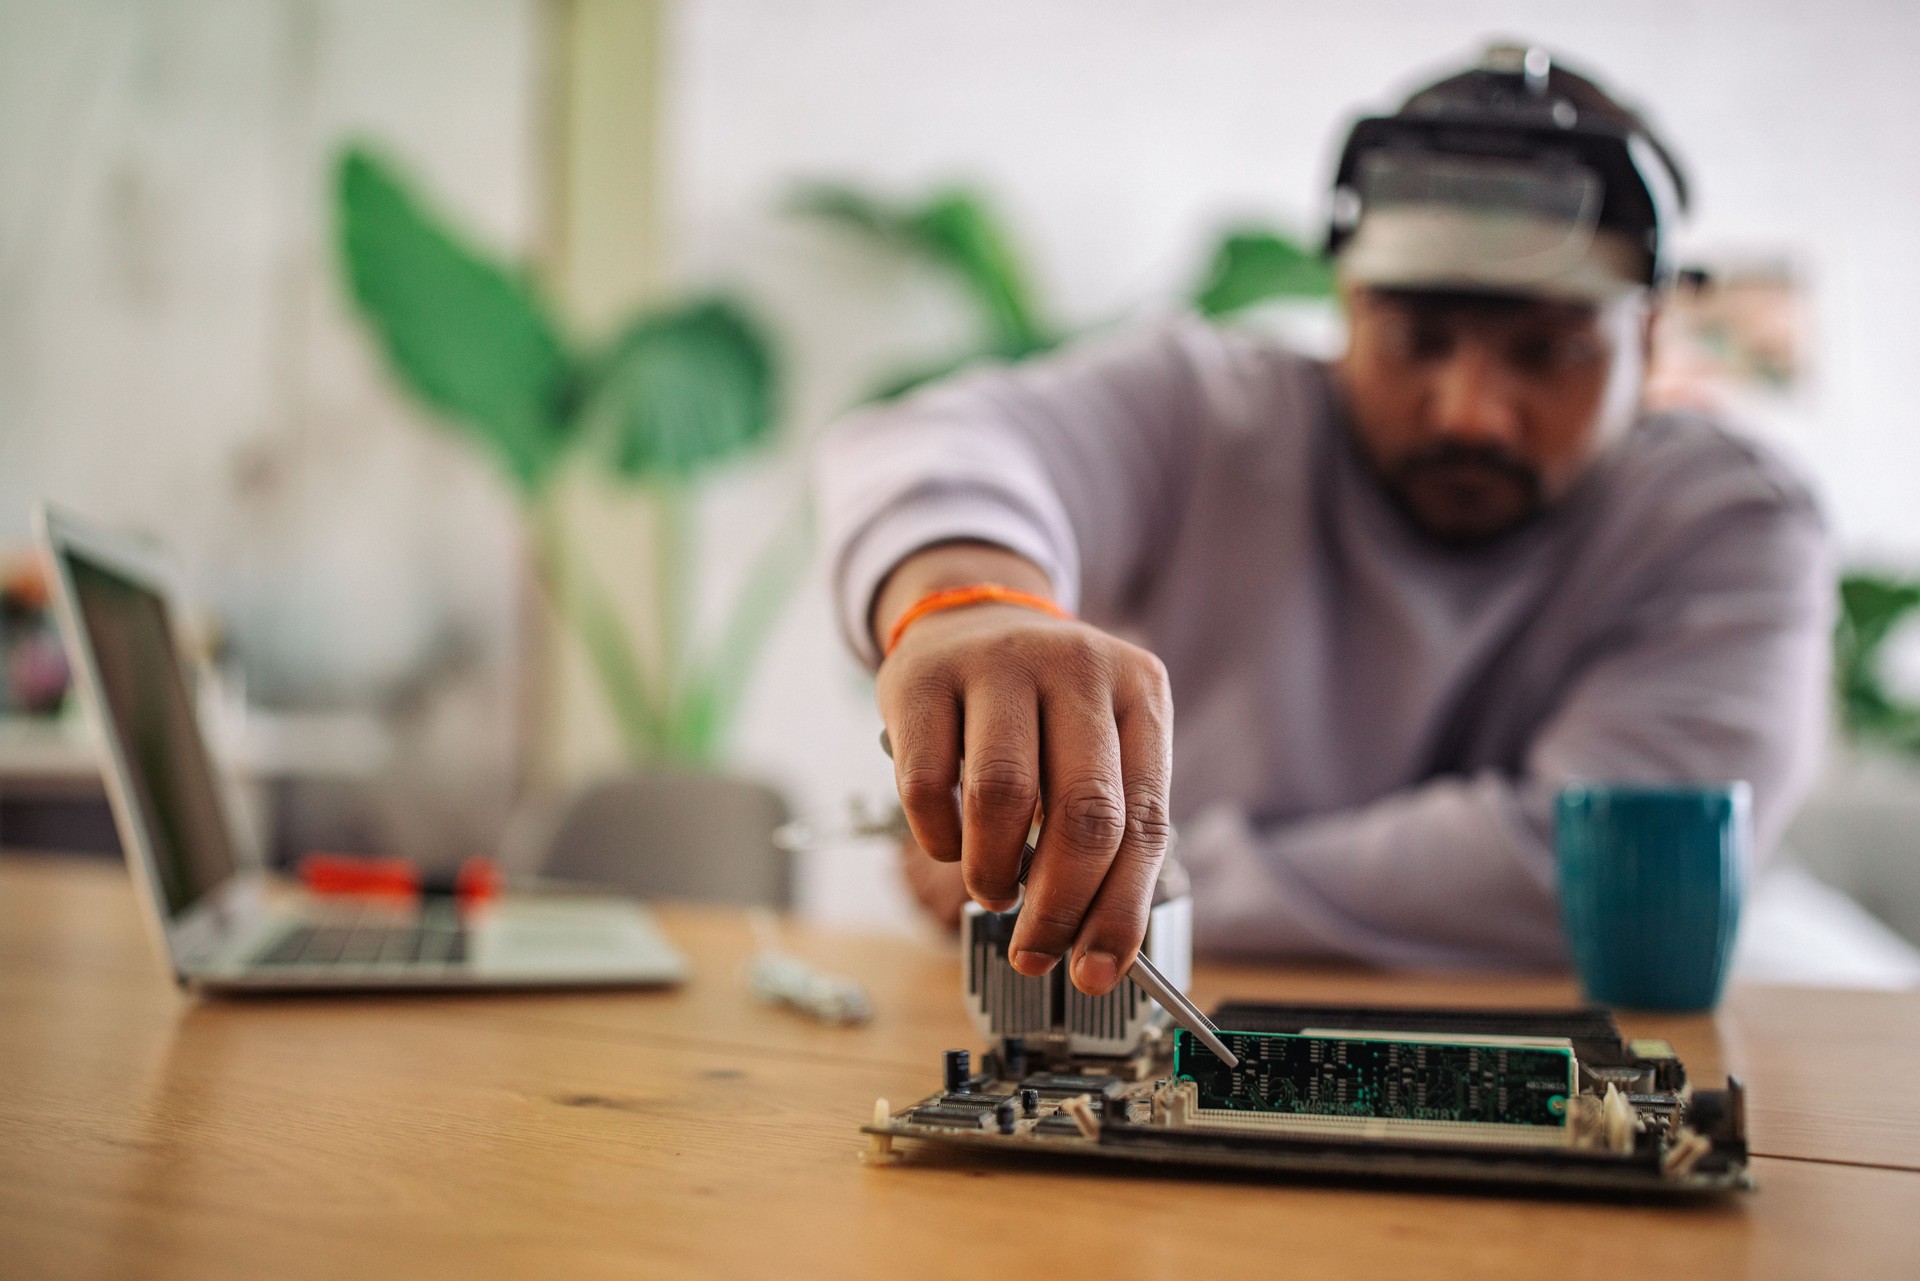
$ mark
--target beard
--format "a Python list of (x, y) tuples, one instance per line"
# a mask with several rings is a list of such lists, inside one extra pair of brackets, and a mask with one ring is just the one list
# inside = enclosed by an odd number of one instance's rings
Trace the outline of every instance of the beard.
[(1417, 449), (1381, 470), (1381, 479), (1396, 505), (1421, 532), (1447, 547), (1470, 548), (1491, 543), (1531, 522), (1544, 508), (1544, 483), (1538, 470), (1527, 461), (1498, 446), (1443, 441)]

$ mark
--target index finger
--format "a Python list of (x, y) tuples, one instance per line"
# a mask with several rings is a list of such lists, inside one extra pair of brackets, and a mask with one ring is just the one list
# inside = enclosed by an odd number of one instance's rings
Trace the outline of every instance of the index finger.
[(908, 826), (922, 850), (939, 861), (952, 862), (961, 856), (961, 837), (957, 793), (960, 754), (961, 708), (953, 689), (922, 680), (896, 698), (885, 698), (882, 745), (893, 759), (897, 789)]

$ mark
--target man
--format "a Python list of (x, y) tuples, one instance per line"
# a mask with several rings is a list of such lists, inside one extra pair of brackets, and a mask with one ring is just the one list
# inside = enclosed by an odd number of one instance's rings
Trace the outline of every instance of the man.
[(1331, 240), (1349, 322), (1349, 349), (1331, 366), (1189, 319), (1017, 368), (980, 372), (847, 423), (822, 459), (837, 600), (852, 644), (873, 665), (906, 815), (920, 847), (953, 870), (915, 877), (922, 900), (1012, 904), (1022, 843), (1037, 809), (1044, 820), (1010, 959), (1029, 975), (1065, 960), (1081, 990), (1105, 992), (1130, 964), (1174, 819), (1194, 889), (1197, 946), (1218, 952), (1337, 955), (1405, 966), (1564, 965), (1551, 826), (1553, 796), (1567, 780), (1749, 780), (1761, 849), (1788, 819), (1821, 737), (1830, 583), (1820, 519), (1802, 486), (1762, 450), (1700, 417), (1640, 413), (1652, 326), (1685, 184), (1641, 119), (1536, 50), (1493, 48), (1481, 65), (1416, 93), (1395, 116), (1359, 122), (1340, 161)]

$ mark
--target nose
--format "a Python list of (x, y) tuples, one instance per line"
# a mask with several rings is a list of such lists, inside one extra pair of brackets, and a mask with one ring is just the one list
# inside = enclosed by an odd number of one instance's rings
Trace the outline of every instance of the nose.
[(1435, 372), (1430, 405), (1430, 425), (1439, 437), (1458, 443), (1515, 447), (1520, 443), (1521, 421), (1516, 400), (1496, 356), (1478, 343), (1462, 342)]

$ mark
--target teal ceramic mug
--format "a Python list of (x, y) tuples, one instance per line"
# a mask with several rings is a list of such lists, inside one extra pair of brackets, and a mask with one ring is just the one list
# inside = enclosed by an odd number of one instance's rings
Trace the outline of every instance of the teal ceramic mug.
[(1557, 798), (1556, 835), (1563, 921), (1575, 968), (1590, 999), (1612, 1007), (1693, 1012), (1712, 1008), (1719, 1000), (1735, 938), (1751, 845), (1750, 790), (1746, 783), (1668, 785), (1585, 782), (1567, 785)]

